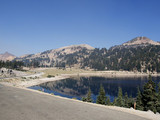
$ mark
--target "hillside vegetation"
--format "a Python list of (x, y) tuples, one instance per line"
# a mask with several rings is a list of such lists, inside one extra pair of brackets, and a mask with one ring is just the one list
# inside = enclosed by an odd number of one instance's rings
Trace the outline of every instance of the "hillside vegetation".
[(150, 38), (144, 37), (137, 37), (121, 45), (112, 47), (107, 50), (106, 48), (98, 49), (85, 44), (81, 45), (75, 45), (46, 51), (41, 53), (28, 55), (17, 58), (14, 60), (24, 62), (25, 66), (40, 67), (59, 67), (63, 68), (74, 67), (86, 69), (103, 70), (123, 70), (139, 72), (153, 72), (155, 73), (160, 72), (160, 43), (149, 39)]
[(96, 49), (91, 53), (89, 57), (84, 60), (84, 62), (83, 67), (88, 66), (91, 68), (99, 70), (123, 70), (134, 71), (145, 72), (149, 71), (154, 72), (160, 72), (160, 46), (156, 45), (150, 45), (146, 46), (139, 46), (134, 48), (134, 47), (129, 48), (123, 47), (110, 48), (109, 50), (105, 49), (106, 48), (100, 49)]

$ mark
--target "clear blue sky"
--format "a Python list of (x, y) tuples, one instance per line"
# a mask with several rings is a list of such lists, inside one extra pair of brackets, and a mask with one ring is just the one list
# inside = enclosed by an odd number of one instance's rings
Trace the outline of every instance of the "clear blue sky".
[(65, 46), (76, 44), (88, 44), (94, 47), (100, 48), (104, 47), (108, 48), (112, 46), (121, 44), (138, 36), (145, 36), (155, 41), (160, 41), (160, 0), (0, 0), (0, 53), (7, 51), (18, 56), (25, 54), (42, 52), (46, 50), (53, 49)]

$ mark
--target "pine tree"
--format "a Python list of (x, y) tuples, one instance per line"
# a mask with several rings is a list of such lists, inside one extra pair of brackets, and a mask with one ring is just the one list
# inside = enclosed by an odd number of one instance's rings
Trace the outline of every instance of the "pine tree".
[(140, 87), (137, 87), (137, 91), (136, 104), (136, 109), (139, 110), (143, 110), (144, 109), (143, 106), (142, 98), (142, 94), (139, 88)]
[(156, 107), (157, 99), (156, 95), (155, 84), (152, 80), (151, 75), (149, 75), (149, 80), (144, 86), (144, 90), (143, 91), (142, 98), (145, 112), (146, 111), (150, 110), (153, 111), (155, 114), (156, 112)]
[(101, 83), (100, 87), (99, 94), (97, 97), (97, 101), (96, 102), (97, 104), (101, 104), (105, 105), (106, 103), (106, 96), (105, 91)]
[(159, 81), (158, 88), (158, 94), (157, 92), (158, 96), (157, 94), (158, 98), (157, 108), (157, 112), (159, 112), (160, 114), (160, 83)]
[(114, 98), (114, 100), (112, 104), (116, 106), (117, 100), (117, 98)]
[(128, 102), (129, 102), (128, 96), (127, 92), (125, 92), (124, 101), (124, 107), (128, 108), (129, 106)]
[(91, 95), (92, 95), (91, 91), (90, 87), (86, 96), (87, 97), (82, 97), (82, 101), (87, 102), (92, 102), (93, 101)]
[(107, 103), (107, 105), (111, 105), (111, 102), (109, 97), (107, 97), (106, 105)]
[(160, 102), (160, 83), (159, 81), (158, 88), (158, 99)]
[(91, 90), (90, 88), (89, 88), (86, 99), (87, 102), (92, 102), (93, 101), (91, 95), (92, 95)]
[(133, 109), (134, 105), (134, 100), (132, 96), (130, 95), (129, 99), (128, 100), (128, 105), (130, 109), (132, 107)]
[(117, 106), (123, 107), (124, 106), (123, 95), (122, 90), (119, 86), (118, 93), (118, 97), (116, 103)]

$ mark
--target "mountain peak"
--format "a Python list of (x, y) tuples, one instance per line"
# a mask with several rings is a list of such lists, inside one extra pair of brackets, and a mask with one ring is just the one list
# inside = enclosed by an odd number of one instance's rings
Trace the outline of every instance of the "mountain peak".
[(14, 55), (6, 51), (3, 55), (8, 56), (14, 56)]
[(15, 56), (12, 54), (8, 52), (3, 53), (5, 54), (0, 54), (0, 60), (6, 61), (7, 60), (11, 61), (17, 56)]
[(62, 47), (57, 49), (53, 49), (52, 52), (60, 52), (62, 54), (71, 54), (78, 51), (83, 49), (86, 48), (88, 50), (93, 50), (94, 48), (89, 45), (85, 44), (81, 44), (79, 45), (73, 45)]
[(56, 50), (64, 49), (68, 49), (80, 47), (85, 48), (89, 50), (95, 49), (93, 47), (87, 44), (82, 44), (78, 45), (73, 45), (62, 47)]
[(146, 37), (140, 36), (142, 37), (137, 37), (121, 45), (129, 46), (136, 45), (149, 45), (147, 44), (156, 45), (160, 45), (160, 43), (154, 41)]

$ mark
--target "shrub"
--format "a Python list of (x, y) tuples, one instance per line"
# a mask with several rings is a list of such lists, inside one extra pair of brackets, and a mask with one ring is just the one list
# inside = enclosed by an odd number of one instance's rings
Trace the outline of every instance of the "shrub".
[(48, 75), (47, 77), (49, 78), (54, 77), (56, 76), (52, 75)]

